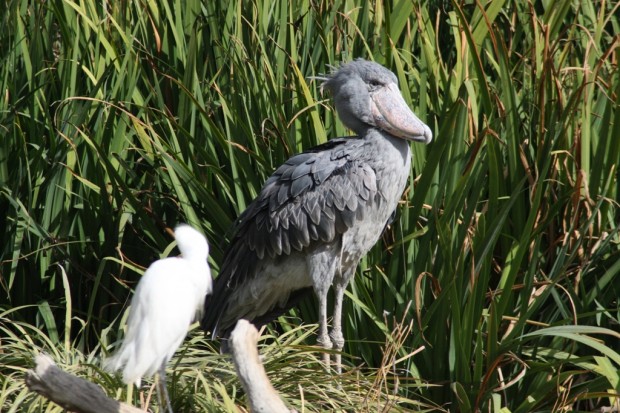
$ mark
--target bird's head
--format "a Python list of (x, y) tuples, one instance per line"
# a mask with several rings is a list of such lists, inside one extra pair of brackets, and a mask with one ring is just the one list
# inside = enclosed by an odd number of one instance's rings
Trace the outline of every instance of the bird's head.
[(190, 226), (185, 224), (181, 224), (175, 228), (175, 238), (177, 242), (177, 245), (183, 256), (183, 258), (191, 260), (204, 260), (208, 259), (209, 249), (208, 243), (205, 236)]
[(393, 136), (409, 140), (428, 143), (432, 140), (432, 133), (429, 127), (416, 116), (406, 104), (400, 92), (396, 76), (389, 70), (377, 63), (359, 59), (342, 65), (334, 70), (328, 77), (314, 77), (324, 81), (321, 87), (321, 91), (328, 90), (333, 96), (336, 109), (342, 122), (356, 133), (361, 134), (370, 127), (376, 128), (388, 133)]

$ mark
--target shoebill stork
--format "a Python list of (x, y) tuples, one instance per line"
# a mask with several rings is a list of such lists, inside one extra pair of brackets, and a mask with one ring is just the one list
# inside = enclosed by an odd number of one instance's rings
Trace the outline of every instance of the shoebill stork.
[[(341, 325), (343, 296), (360, 260), (379, 239), (403, 192), (411, 171), (410, 141), (428, 143), (432, 140), (432, 132), (407, 106), (399, 90), (396, 76), (386, 68), (376, 63), (359, 59), (342, 65), (326, 77), (316, 78), (323, 81), (321, 89), (331, 92), (339, 118), (358, 136), (334, 139), (290, 158), (266, 181), (259, 195), (238, 218), (233, 238), (227, 250), (211, 296), (207, 297), (202, 325), (205, 330), (222, 337), (227, 337), (239, 319), (247, 319), (259, 326), (272, 320), (294, 306), (304, 294), (313, 290), (319, 300), (319, 320), (318, 343), (326, 349), (342, 350), (344, 343)], [(332, 285), (335, 291), (332, 328), (328, 335), (327, 294)], [(340, 373), (340, 356), (336, 355), (336, 368)], [(329, 355), (324, 359), (329, 365)]]

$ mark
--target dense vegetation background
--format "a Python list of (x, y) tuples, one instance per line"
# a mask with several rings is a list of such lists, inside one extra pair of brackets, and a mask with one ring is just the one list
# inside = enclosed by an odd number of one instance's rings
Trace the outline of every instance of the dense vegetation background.
[[(1, 10), (0, 57), (0, 411), (62, 411), (26, 391), (22, 379), (36, 351), (48, 351), (61, 366), (103, 386), (109, 394), (138, 404), (149, 392), (129, 389), (97, 367), (106, 347), (121, 336), (121, 320), (130, 293), (144, 267), (162, 255), (175, 254), (170, 229), (180, 221), (201, 227), (212, 243), (210, 263), (216, 275), (232, 224), (276, 166), (292, 154), (347, 133), (311, 76), (329, 72), (330, 66), (359, 57), (375, 60), (396, 72), (406, 101), (435, 133), (432, 145), (413, 145), (413, 171), (396, 220), (359, 268), (344, 309), (348, 372), (338, 381), (322, 372), (314, 345), (315, 302), (311, 299), (271, 328), (261, 345), (274, 385), (298, 411), (355, 410), (416, 410), (474, 412), (589, 411), (614, 404), (620, 391), (620, 251), (617, 166), (620, 159), (620, 4), (612, 1), (343, 1), (183, 1), (7, 0)], [(172, 398), (177, 411), (226, 411), (245, 404), (230, 364), (196, 328), (173, 362)]]

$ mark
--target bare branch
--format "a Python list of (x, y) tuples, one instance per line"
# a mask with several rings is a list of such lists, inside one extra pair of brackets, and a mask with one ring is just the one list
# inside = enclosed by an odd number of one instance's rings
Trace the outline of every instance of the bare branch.
[(250, 406), (250, 411), (254, 413), (272, 412), (273, 413), (289, 413), (293, 410), (288, 409), (271, 383), (260, 361), (257, 347), (258, 337), (258, 332), (254, 326), (244, 319), (238, 321), (235, 328), (230, 335), (231, 351), (235, 366), (239, 377), (248, 397)]
[(28, 388), (68, 410), (78, 413), (143, 413), (143, 410), (107, 397), (101, 388), (95, 384), (63, 371), (58, 367), (49, 356), (40, 353), (35, 359), (36, 366), (34, 370), (29, 370), (26, 374), (25, 381)]
[[(143, 413), (144, 411), (132, 406), (107, 397), (101, 388), (95, 384), (63, 371), (58, 367), (49, 356), (41, 354), (35, 358), (36, 368), (26, 373), (25, 381), (29, 389), (43, 396), (66, 409), (78, 413)], [(288, 409), (271, 383), (260, 361), (257, 345), (258, 339), (258, 332), (254, 326), (245, 320), (239, 320), (230, 336), (231, 352), (238, 375), (249, 399), (250, 411), (254, 413), (290, 413), (296, 411)]]

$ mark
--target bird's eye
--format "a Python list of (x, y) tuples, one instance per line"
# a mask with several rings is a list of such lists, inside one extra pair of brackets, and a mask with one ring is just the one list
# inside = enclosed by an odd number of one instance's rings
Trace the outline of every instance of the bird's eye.
[(369, 92), (373, 92), (379, 89), (382, 85), (379, 81), (375, 80), (369, 80), (368, 83), (368, 88)]

